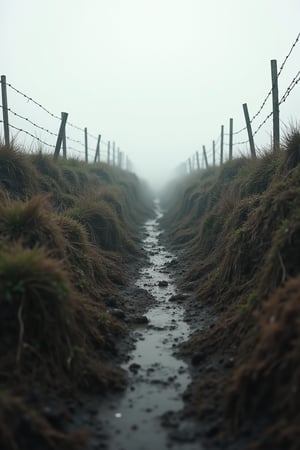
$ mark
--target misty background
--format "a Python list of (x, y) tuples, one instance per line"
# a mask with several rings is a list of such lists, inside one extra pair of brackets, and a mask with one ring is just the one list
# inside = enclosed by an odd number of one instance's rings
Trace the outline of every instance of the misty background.
[[(69, 112), (69, 122), (87, 128), (94, 135), (102, 134), (104, 141), (115, 141), (117, 146), (130, 157), (137, 174), (157, 186), (173, 176), (173, 169), (205, 145), (210, 152), (213, 139), (218, 140), (221, 124), (228, 133), (230, 116), (234, 119), (234, 131), (245, 127), (242, 104), (247, 101), (251, 118), (256, 113), (271, 87), (270, 59), (277, 59), (279, 68), (299, 32), (300, 7), (299, 0), (206, 0), (0, 0), (1, 74), (7, 76), (7, 82), (36, 100), (58, 116), (63, 111)], [(11, 89), (7, 91), (9, 107), (56, 133), (60, 124)], [(289, 123), (300, 118), (300, 89), (298, 85), (281, 107), (281, 124), (283, 133)], [(279, 98), (300, 69), (300, 44), (298, 42), (279, 79)], [(257, 147), (270, 145), (272, 125), (271, 118), (255, 137)], [(271, 97), (260, 116), (253, 124), (254, 130), (272, 109)], [(18, 132), (17, 141), (33, 148), (36, 144)], [(234, 146), (234, 156), (248, 152), (248, 145)], [(74, 140), (83, 140), (82, 132), (67, 129)], [(26, 125), (26, 129), (43, 139), (43, 133)], [(90, 152), (92, 158), (97, 141), (89, 139)], [(234, 137), (238, 141), (247, 140), (247, 132)], [(20, 126), (17, 118), (10, 114), (10, 123)], [(73, 142), (74, 156), (83, 149)], [(51, 142), (51, 136), (46, 136), (47, 142)]]

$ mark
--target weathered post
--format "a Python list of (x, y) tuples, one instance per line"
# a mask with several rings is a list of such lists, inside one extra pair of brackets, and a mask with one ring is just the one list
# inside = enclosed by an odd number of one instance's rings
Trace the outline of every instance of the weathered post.
[(200, 170), (200, 164), (199, 157), (199, 153), (200, 152), (196, 151), (196, 157), (197, 165), (197, 169)]
[(98, 135), (97, 145), (96, 148), (94, 160), (94, 163), (98, 162), (96, 161), (100, 162), (100, 147), (101, 135)]
[(68, 116), (68, 113), (62, 112), (61, 115), (61, 121), (59, 130), (53, 158), (55, 160), (57, 160), (59, 155), (61, 146), (63, 139), (63, 135), (65, 132), (65, 128)]
[(110, 141), (108, 141), (107, 146), (107, 163), (110, 164)]
[(272, 86), (272, 90), (273, 112), (273, 151), (278, 151), (280, 147), (280, 134), (279, 113), (279, 102), (278, 98), (279, 96), (278, 91), (278, 87), (277, 64), (277, 60), (271, 60), (271, 66)]
[(10, 142), (9, 129), (8, 112), (7, 91), (6, 81), (6, 77), (7, 76), (3, 75), (1, 77), (1, 81), (2, 101), (3, 121), (4, 129), (4, 133), (5, 145), (9, 146)]
[(229, 160), (231, 161), (233, 158), (233, 118), (230, 118), (229, 131)]
[(117, 163), (118, 167), (122, 168), (121, 167), (121, 154), (119, 146), (117, 149)]
[(203, 155), (205, 163), (206, 169), (208, 169), (209, 165), (208, 167), (208, 162), (207, 157), (205, 145), (203, 145)]
[(224, 125), (222, 125), (221, 127), (221, 131), (220, 148), (220, 164), (221, 166), (223, 165), (223, 161), (224, 145)]
[(256, 154), (253, 136), (251, 124), (248, 110), (247, 103), (244, 103), (243, 105), (243, 109), (245, 118), (248, 135), (249, 142), (251, 154), (251, 158), (254, 159), (256, 158)]
[[(64, 127), (63, 134), (62, 146), (63, 148), (63, 158), (65, 159), (67, 158), (67, 154), (66, 137), (66, 130)], [(61, 121), (62, 119), (62, 114), (64, 113), (61, 113)]]
[(192, 169), (191, 158), (188, 158), (188, 161), (189, 173), (192, 173)]
[(85, 162), (88, 163), (88, 138), (87, 129), (85, 126), (84, 130), (84, 134), (85, 150)]
[(115, 166), (115, 141), (113, 141), (112, 150), (113, 154), (112, 157), (113, 155), (112, 160), (113, 166)]
[(213, 147), (212, 145), (213, 151), (213, 166), (214, 168), (216, 164), (215, 157), (215, 142), (213, 139)]

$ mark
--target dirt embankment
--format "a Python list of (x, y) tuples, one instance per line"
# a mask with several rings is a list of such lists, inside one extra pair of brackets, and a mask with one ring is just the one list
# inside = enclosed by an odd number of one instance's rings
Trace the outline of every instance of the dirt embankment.
[[(253, 162), (242, 158), (228, 162), (221, 167), (194, 174), (180, 182), (176, 182), (165, 192), (163, 201), (167, 209), (164, 226), (174, 248), (185, 253), (180, 265), (184, 270), (180, 283), (183, 288), (193, 293), (193, 300), (187, 306), (188, 314), (195, 328), (195, 333), (182, 347), (182, 352), (190, 361), (194, 369), (194, 382), (186, 396), (186, 413), (199, 418), (199, 430), (203, 429), (203, 439), (210, 445), (224, 448), (281, 449), (300, 449), (300, 207), (300, 132), (293, 130), (278, 153), (267, 152)], [(208, 311), (212, 320), (200, 331), (200, 321), (203, 311)]]
[(51, 398), (59, 396), (63, 401), (80, 390), (87, 392), (103, 392), (109, 389), (123, 389), (125, 382), (122, 371), (110, 363), (116, 354), (116, 341), (127, 333), (124, 318), (126, 307), (122, 293), (128, 279), (127, 267), (142, 257), (139, 242), (139, 225), (151, 214), (152, 200), (146, 188), (133, 174), (102, 163), (87, 165), (76, 160), (60, 160), (55, 164), (51, 157), (41, 154), (27, 155), (17, 148), (0, 146), (0, 380), (0, 446), (2, 450), (69, 448), (82, 448), (86, 439), (84, 433), (68, 434), (63, 431), (63, 416), (69, 412), (63, 405), (61, 412), (51, 406)]

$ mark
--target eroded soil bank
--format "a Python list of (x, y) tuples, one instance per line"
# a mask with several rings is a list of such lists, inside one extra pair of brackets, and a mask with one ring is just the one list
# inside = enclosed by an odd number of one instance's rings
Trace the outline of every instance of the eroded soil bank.
[[(176, 264), (174, 257), (159, 241), (160, 230), (159, 221), (161, 214), (159, 206), (156, 203), (156, 217), (145, 224), (143, 247), (149, 258), (146, 266), (141, 269), (137, 280), (126, 294), (128, 303), (124, 318), (125, 322), (135, 301), (131, 297), (132, 292), (138, 292), (140, 297), (151, 298), (144, 315), (140, 316), (140, 324), (135, 326), (127, 339), (128, 346), (133, 346), (129, 353), (122, 355), (123, 360), (122, 367), (126, 374), (128, 382), (127, 390), (120, 395), (109, 396), (103, 402), (102, 398), (85, 399), (77, 409), (74, 419), (76, 426), (84, 425), (88, 427), (90, 436), (88, 448), (105, 448), (113, 450), (149, 450), (155, 448), (159, 450), (169, 449), (198, 449), (202, 448), (197, 440), (197, 433), (192, 423), (182, 421), (178, 413), (183, 407), (182, 396), (191, 380), (187, 363), (175, 356), (178, 345), (188, 338), (190, 331), (189, 325), (184, 321), (184, 310), (180, 301), (187, 296), (177, 293), (172, 267)], [(123, 341), (123, 352), (127, 344)], [(170, 428), (163, 426), (172, 424)]]
[[(286, 137), (281, 149), (276, 153), (270, 151), (251, 161), (245, 158), (229, 161), (222, 166), (194, 173), (184, 179), (174, 181), (165, 192), (163, 203), (167, 210), (163, 220), (166, 238), (173, 251), (181, 254), (178, 282), (180, 288), (191, 293), (185, 303), (188, 319), (195, 329), (191, 338), (181, 346), (181, 353), (193, 367), (193, 382), (186, 393), (184, 413), (195, 418), (204, 445), (225, 449), (300, 450), (300, 366), (299, 362), (300, 342), (300, 190), (300, 132), (294, 129)], [(206, 327), (197, 331), (199, 317), (203, 317), (204, 311), (209, 315)]]

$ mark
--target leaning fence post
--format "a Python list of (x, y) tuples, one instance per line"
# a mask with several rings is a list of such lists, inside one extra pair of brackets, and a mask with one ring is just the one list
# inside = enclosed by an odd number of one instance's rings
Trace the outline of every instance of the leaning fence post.
[[(65, 159), (67, 158), (67, 154), (66, 137), (66, 130), (64, 127), (63, 134), (62, 144), (63, 150), (63, 158)], [(63, 113), (61, 113), (61, 119), (62, 121), (62, 117)]]
[(275, 151), (279, 150), (280, 146), (280, 136), (279, 113), (278, 86), (277, 65), (277, 60), (271, 60), (271, 66), (272, 86), (272, 90), (273, 112), (273, 150)]
[(10, 142), (9, 131), (8, 110), (7, 94), (6, 77), (7, 76), (3, 75), (1, 77), (1, 83), (2, 99), (2, 103), (3, 119), (4, 131), (5, 145), (9, 146)]
[(245, 118), (248, 135), (249, 142), (251, 154), (252, 159), (254, 159), (256, 158), (256, 154), (252, 130), (249, 114), (248, 110), (247, 103), (244, 103), (243, 105), (243, 109)]
[(213, 139), (213, 166), (214, 168), (216, 164), (215, 157), (215, 142)]
[(85, 150), (85, 162), (88, 163), (88, 136), (87, 129), (85, 126), (84, 130), (84, 134)]
[(112, 150), (113, 154), (112, 161), (114, 167), (115, 165), (115, 141), (113, 141)]
[(221, 128), (221, 132), (220, 149), (220, 164), (222, 167), (223, 163), (223, 158), (224, 142), (224, 125), (222, 125)]
[(208, 168), (208, 163), (206, 151), (205, 145), (203, 145), (203, 155), (206, 167), (207, 170)]
[(62, 112), (61, 115), (61, 121), (59, 130), (53, 158), (55, 160), (57, 160), (59, 155), (60, 150), (63, 139), (63, 135), (65, 131), (65, 128), (68, 116), (68, 113)]
[(229, 135), (229, 160), (232, 160), (233, 156), (233, 120), (234, 119), (230, 118)]
[(110, 164), (110, 141), (108, 141), (107, 146), (107, 164)]
[(100, 145), (101, 135), (98, 135), (98, 137), (96, 149), (94, 160), (94, 163), (96, 163), (98, 159), (99, 163), (100, 161)]
[(197, 165), (197, 169), (200, 170), (200, 164), (199, 157), (199, 153), (200, 152), (196, 151), (196, 157)]

